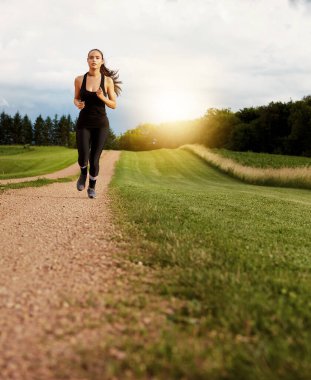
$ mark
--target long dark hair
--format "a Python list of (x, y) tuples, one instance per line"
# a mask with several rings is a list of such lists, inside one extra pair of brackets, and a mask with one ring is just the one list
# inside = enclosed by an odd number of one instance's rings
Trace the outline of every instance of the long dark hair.
[[(105, 63), (103, 63), (100, 68), (101, 75), (102, 74), (108, 76), (112, 78), (114, 83), (114, 89), (117, 96), (119, 96), (122, 90), (120, 86), (121, 82), (122, 83), (124, 82), (117, 80), (119, 77), (118, 70), (109, 70), (105, 65)], [(104, 60), (103, 53), (98, 49), (91, 49), (88, 54), (89, 57), (90, 52), (94, 51), (94, 50), (98, 51), (101, 55), (103, 60)]]

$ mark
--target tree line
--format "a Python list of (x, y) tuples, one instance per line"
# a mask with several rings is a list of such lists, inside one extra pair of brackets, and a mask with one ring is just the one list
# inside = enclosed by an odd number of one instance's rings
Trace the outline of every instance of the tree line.
[[(139, 124), (136, 128), (128, 130), (117, 138), (109, 127), (109, 136), (105, 145), (105, 149), (120, 149), (138, 151), (165, 148), (175, 148), (184, 144), (199, 143), (211, 148), (224, 148), (236, 151), (249, 151), (304, 156), (311, 157), (311, 94), (297, 101), (281, 102), (270, 102), (268, 105), (244, 108), (234, 113), (230, 108), (217, 109), (209, 108), (203, 116), (198, 119), (156, 124), (147, 123)], [(70, 115), (44, 119), (39, 114), (33, 126), (27, 115), (22, 117), (18, 112), (12, 117), (2, 112), (0, 116), (0, 144), (24, 144), (47, 145), (61, 145), (76, 148), (75, 133), (76, 119), (73, 123)]]
[(234, 113), (230, 108), (217, 109), (209, 108), (203, 117), (189, 121), (154, 124), (141, 124), (134, 129), (127, 131), (118, 138), (119, 149), (136, 150), (146, 150), (158, 148), (175, 148), (183, 144), (198, 143), (211, 148), (224, 148), (236, 151), (250, 151), (311, 157), (311, 96), (305, 96), (301, 100), (285, 102), (270, 102), (268, 105), (244, 108)]
[[(76, 119), (74, 122), (69, 114), (67, 116), (63, 115), (59, 118), (56, 113), (53, 119), (49, 116), (44, 119), (40, 114), (33, 124), (27, 115), (23, 116), (18, 112), (13, 116), (8, 115), (3, 111), (0, 115), (0, 145), (24, 144), (37, 145), (58, 145), (72, 148), (76, 148), (75, 129), (76, 131)], [(106, 144), (106, 149), (111, 149), (115, 148), (115, 141), (116, 137), (110, 129)]]

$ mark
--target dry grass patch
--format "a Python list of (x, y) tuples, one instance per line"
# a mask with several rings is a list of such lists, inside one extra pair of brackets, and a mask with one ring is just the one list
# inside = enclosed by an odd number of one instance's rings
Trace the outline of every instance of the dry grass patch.
[(185, 144), (179, 148), (192, 152), (206, 161), (213, 166), (232, 176), (240, 179), (246, 182), (258, 185), (266, 185), (290, 187), (304, 188), (311, 189), (311, 167), (306, 166), (294, 168), (293, 167), (271, 168), (257, 168), (255, 167), (242, 165), (231, 159), (223, 157), (213, 152), (203, 145), (197, 144)]

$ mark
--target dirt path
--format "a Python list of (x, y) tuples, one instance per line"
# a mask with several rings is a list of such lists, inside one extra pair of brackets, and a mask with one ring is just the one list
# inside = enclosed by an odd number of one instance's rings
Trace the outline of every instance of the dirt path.
[[(119, 318), (116, 305), (124, 298), (129, 302), (133, 296), (133, 287), (136, 280), (141, 278), (141, 284), (148, 283), (147, 269), (123, 259), (122, 254), (126, 248), (122, 246), (122, 235), (113, 221), (106, 189), (114, 170), (114, 166), (120, 155), (120, 151), (109, 151), (101, 157), (96, 199), (89, 199), (85, 191), (77, 192), (75, 182), (55, 183), (43, 187), (8, 190), (0, 194), (0, 218), (1, 238), (0, 271), (0, 379), (33, 380), (64, 379), (77, 380), (93, 378), (108, 379), (117, 379), (108, 375), (109, 357), (122, 358), (123, 353), (113, 346), (126, 327)], [(102, 376), (96, 377), (83, 376), (73, 368), (81, 367), (81, 355), (77, 355), (77, 349), (96, 347), (99, 343), (108, 345), (102, 348), (106, 353), (106, 357), (97, 362), (95, 366), (97, 372), (99, 363)], [(163, 320), (150, 310), (142, 315), (142, 324), (148, 325), (153, 318), (153, 328), (158, 329)], [(91, 367), (85, 372), (92, 371)]]

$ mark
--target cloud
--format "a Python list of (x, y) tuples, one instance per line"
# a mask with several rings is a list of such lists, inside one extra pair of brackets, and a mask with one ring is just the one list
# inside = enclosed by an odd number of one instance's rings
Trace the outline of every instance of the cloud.
[(152, 103), (166, 93), (177, 91), (189, 98), (189, 112), (194, 118), (201, 116), (208, 107), (231, 107), (235, 109), (246, 106), (257, 105), (273, 100), (287, 100), (307, 95), (311, 86), (311, 78), (308, 67), (311, 67), (311, 47), (305, 43), (309, 31), (310, 15), (301, 4), (307, 5), (311, 2), (300, 0), (293, 1), (276, 0), (272, 2), (243, 0), (235, 2), (228, 0), (159, 0), (155, 3), (151, 0), (95, 0), (90, 3), (80, 0), (51, 1), (19, 0), (4, 1), (0, 0), (0, 96), (6, 100), (7, 104), (0, 103), (1, 108), (28, 113), (33, 120), (41, 111), (43, 115), (65, 114), (70, 113), (74, 119), (78, 114), (78, 109), (73, 105), (74, 78), (88, 71), (86, 56), (89, 50), (96, 47), (103, 51), (107, 66), (112, 69), (118, 69), (123, 90), (115, 110), (107, 109), (112, 128), (118, 133), (132, 127), (143, 121), (158, 121), (162, 117), (153, 111)]
[(2, 97), (0, 97), (0, 106), (4, 107), (8, 107), (9, 105), (8, 101), (4, 98)]
[(295, 7), (299, 6), (300, 4), (304, 4), (308, 6), (311, 5), (311, 0), (289, 0), (290, 5), (294, 6)]

